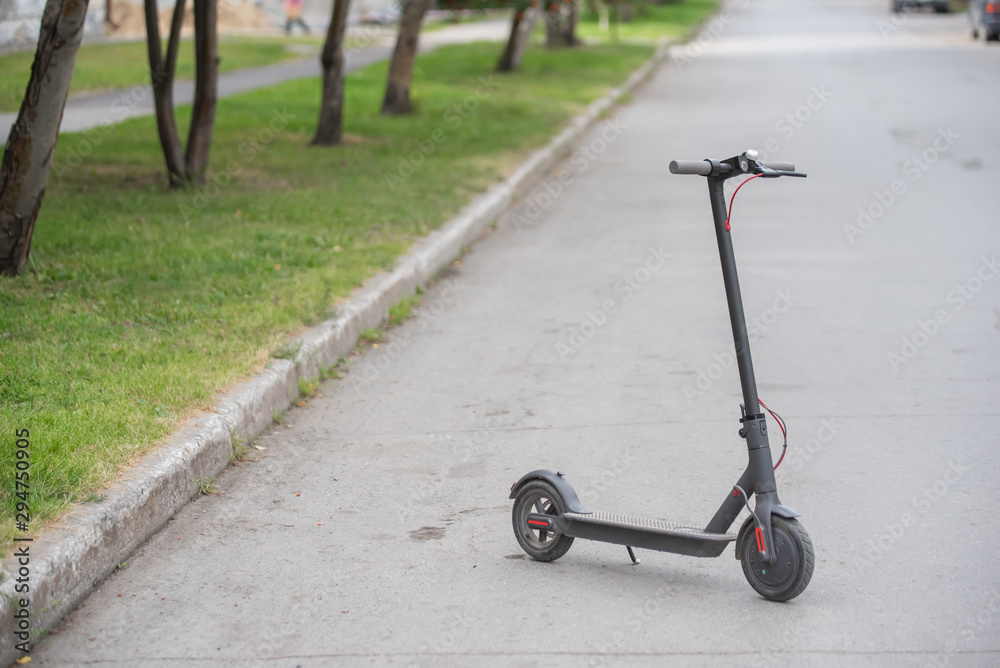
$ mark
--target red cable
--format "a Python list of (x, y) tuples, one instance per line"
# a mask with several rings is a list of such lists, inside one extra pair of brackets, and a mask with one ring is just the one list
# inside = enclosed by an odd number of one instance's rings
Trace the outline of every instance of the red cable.
[(758, 398), (759, 403), (769, 412), (778, 424), (780, 428), (784, 439), (787, 443), (787, 436), (786, 429), (784, 425), (782, 420), (778, 417), (776, 413), (769, 408), (763, 401)]
[(773, 468), (774, 471), (779, 467), (782, 462), (787, 451), (787, 434), (785, 426), (782, 419), (761, 400), (758, 398), (759, 403), (769, 412), (778, 424), (783, 436), (783, 449), (778, 461)]
[(736, 195), (743, 186), (750, 181), (763, 175), (759, 174), (750, 177), (744, 181), (737, 187), (732, 196), (729, 206), (729, 213), (727, 214), (727, 218), (725, 222), (725, 227), (726, 231), (731, 231), (730, 224), (732, 206)]

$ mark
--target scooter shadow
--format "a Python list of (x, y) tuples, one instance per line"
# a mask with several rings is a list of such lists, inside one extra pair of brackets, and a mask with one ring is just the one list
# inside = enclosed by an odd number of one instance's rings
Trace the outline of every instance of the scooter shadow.
[[(543, 578), (551, 582), (569, 578), (577, 585), (586, 584), (594, 595), (604, 589), (610, 595), (620, 595), (625, 590), (632, 590), (638, 587), (656, 590), (668, 587), (672, 593), (681, 595), (690, 594), (702, 596), (711, 591), (732, 587), (734, 580), (713, 569), (692, 568), (691, 558), (680, 557), (671, 561), (669, 555), (647, 551), (636, 551), (641, 563), (632, 564), (622, 547), (622, 561), (613, 561), (613, 557), (593, 554), (568, 554), (556, 562), (543, 562), (534, 560), (526, 555), (519, 561)], [(728, 555), (735, 568), (734, 576), (740, 573), (739, 564)]]

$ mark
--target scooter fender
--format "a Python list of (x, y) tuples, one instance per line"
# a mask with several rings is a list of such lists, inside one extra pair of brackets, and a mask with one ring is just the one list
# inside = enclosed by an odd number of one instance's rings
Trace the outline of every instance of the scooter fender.
[(573, 488), (561, 473), (545, 470), (535, 470), (523, 476), (512, 486), (509, 498), (514, 499), (520, 490), (527, 482), (538, 479), (543, 480), (553, 485), (562, 498), (569, 512), (581, 514), (593, 514), (584, 508)]
[[(753, 532), (754, 516), (748, 516), (741, 527), (737, 535), (737, 539), (735, 542), (735, 557), (738, 561), (743, 548), (743, 543), (747, 534)], [(771, 507), (771, 514), (780, 516), (786, 519), (791, 519), (802, 515), (790, 507), (778, 504)]]

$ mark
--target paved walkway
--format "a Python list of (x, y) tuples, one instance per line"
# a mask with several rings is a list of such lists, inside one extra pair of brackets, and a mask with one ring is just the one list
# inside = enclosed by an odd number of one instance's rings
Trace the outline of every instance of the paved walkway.
[[(1000, 177), (995, 109), (1000, 108), (1000, 50), (968, 42), (962, 16), (912, 15), (884, 38), (879, 25), (891, 17), (883, 0), (768, 0), (733, 4), (733, 15), (704, 51), (679, 49), (682, 67), (669, 63), (564, 164), (570, 178), (551, 178), (428, 292), (420, 315), (402, 326), (258, 442), (257, 461), (226, 470), (215, 484), (219, 493), (191, 503), (151, 539), (36, 651), (32, 666), (671, 666), (1000, 666), (1000, 531), (997, 435), (1000, 430), (1000, 235), (992, 192)], [(740, 391), (704, 180), (667, 174), (670, 158), (726, 157), (751, 146), (798, 165), (810, 178), (752, 181), (739, 194), (732, 223), (761, 396), (789, 422), (791, 447), (778, 473), (782, 501), (799, 511), (817, 549), (815, 576), (804, 594), (788, 604), (767, 603), (751, 590), (731, 549), (715, 560), (640, 551), (642, 565), (632, 566), (623, 547), (578, 540), (566, 556), (551, 565), (527, 560), (511, 533), (509, 487), (523, 472), (543, 467), (562, 470), (590, 508), (705, 524), (747, 461), (737, 422)]]
[[(67, 102), (61, 126), (61, 132), (77, 132), (154, 113), (152, 91), (148, 85), (142, 84), (129, 89), (90, 95), (77, 96)], [(221, 98), (294, 79), (321, 76), (318, 52), (314, 56), (263, 67), (239, 70), (219, 75), (219, 97)], [(498, 41), (506, 38), (510, 22), (499, 18), (450, 26), (420, 35), (420, 51), (425, 52), (442, 45), (482, 41)], [(391, 54), (395, 39), (390, 37), (346, 51), (348, 72), (388, 58)], [(174, 82), (174, 99), (176, 105), (193, 103), (194, 80)], [(5, 142), (17, 113), (0, 113), (0, 142)]]

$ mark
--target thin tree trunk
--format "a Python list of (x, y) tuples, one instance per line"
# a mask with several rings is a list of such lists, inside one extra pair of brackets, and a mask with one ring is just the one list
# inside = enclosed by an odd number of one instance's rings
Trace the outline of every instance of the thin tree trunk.
[(579, 19), (580, 10), (579, 3), (582, 0), (568, 0), (569, 8), (569, 12), (564, 27), (563, 38), (567, 46), (572, 47), (579, 46), (581, 42), (576, 34), (576, 29)]
[(406, 0), (403, 10), (397, 42), (392, 57), (386, 91), (381, 111), (382, 114), (406, 114), (411, 112), (410, 90), (420, 28), (422, 20), (430, 4), (430, 0)]
[(514, 10), (509, 37), (496, 67), (496, 71), (501, 72), (509, 72), (515, 69), (513, 61), (513, 57), (516, 49), (521, 26), (525, 19), (525, 11), (519, 7)]
[(44, 195), (77, 53), (82, 38), (88, 0), (47, 0), (42, 18), (39, 39), (26, 92), (16, 121), (11, 129), (0, 166), (0, 275), (16, 276), (28, 261), (33, 232)]
[(144, 0), (145, 19), (147, 35), (147, 48), (150, 66), (158, 133), (165, 160), (171, 187), (180, 187), (188, 182), (188, 178), (183, 151), (176, 123), (172, 93), (175, 68), (185, 4), (185, 0), (177, 0), (172, 19), (167, 50), (166, 61), (163, 60), (159, 30), (156, 0)]
[(344, 59), (343, 44), (348, 12), (349, 0), (334, 0), (332, 15), (321, 58), (323, 69), (323, 87), (319, 119), (316, 132), (311, 145), (335, 145), (341, 143), (343, 124), (344, 79)]
[(508, 72), (518, 70), (535, 24), (541, 12), (536, 6), (538, 0), (534, 0), (530, 5), (517, 7), (513, 18), (510, 36), (496, 68), (497, 72)]
[(104, 22), (114, 30), (120, 27), (113, 21), (113, 6), (114, 8), (113, 0), (105, 0), (105, 15)]
[(595, 4), (597, 5), (598, 21), (598, 29), (601, 31), (605, 31), (609, 29), (609, 10), (606, 3), (599, 0), (596, 0)]
[(560, 0), (545, 0), (546, 4), (545, 18), (546, 22), (546, 47), (553, 48), (559, 46), (561, 42), (561, 13)]
[(631, 22), (632, 6), (631, 0), (618, 0), (619, 10), (619, 21), (625, 23)]
[(188, 177), (192, 182), (203, 184), (208, 163), (215, 117), (217, 97), (218, 63), (217, 34), (217, 0), (194, 0), (195, 62), (196, 71), (195, 84), (195, 93), (185, 157)]

